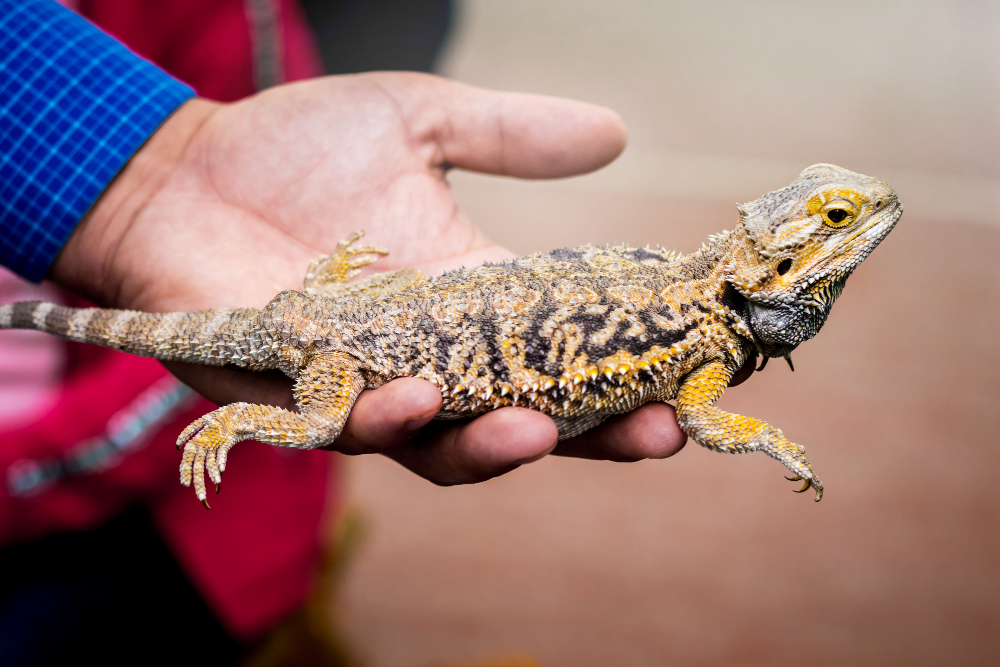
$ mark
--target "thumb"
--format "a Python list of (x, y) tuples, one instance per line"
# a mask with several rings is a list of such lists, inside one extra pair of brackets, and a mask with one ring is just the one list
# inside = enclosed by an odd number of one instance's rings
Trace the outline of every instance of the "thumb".
[(403, 110), (412, 137), (435, 147), (433, 160), (440, 166), (450, 165), (478, 172), (527, 178), (557, 178), (587, 173), (609, 164), (623, 151), (626, 143), (626, 131), (622, 119), (610, 109), (577, 101), (540, 95), (491, 91), (432, 76), (400, 73), (375, 75), (386, 92), (396, 99), (398, 106)]

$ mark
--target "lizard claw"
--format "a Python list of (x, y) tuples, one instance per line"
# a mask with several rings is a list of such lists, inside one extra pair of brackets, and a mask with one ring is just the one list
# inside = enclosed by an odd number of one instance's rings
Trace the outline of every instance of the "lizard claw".
[(815, 501), (818, 502), (822, 499), (824, 487), (821, 481), (814, 476), (809, 478), (804, 478), (798, 475), (793, 478), (785, 478), (791, 481), (797, 481), (804, 480), (804, 486), (800, 489), (793, 489), (793, 492), (798, 493), (804, 493), (810, 488), (815, 489)]

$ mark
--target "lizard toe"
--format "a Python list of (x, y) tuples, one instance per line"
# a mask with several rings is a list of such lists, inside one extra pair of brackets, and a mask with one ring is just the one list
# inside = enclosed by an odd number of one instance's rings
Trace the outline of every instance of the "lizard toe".
[(205, 468), (210, 480), (218, 486), (221, 482), (221, 471), (218, 465), (218, 449), (210, 449), (206, 451), (205, 462)]
[(233, 446), (230, 444), (219, 447), (216, 458), (220, 473), (225, 471), (229, 451)]
[(192, 482), (198, 499), (204, 503), (207, 497), (205, 481), (205, 466), (206, 452), (203, 447), (195, 447), (195, 455), (191, 466), (192, 472)]
[(815, 491), (815, 502), (819, 502), (823, 496), (823, 492), (824, 488), (822, 483), (818, 478), (814, 476), (810, 481), (812, 486)]
[(196, 448), (192, 443), (187, 443), (184, 448), (180, 465), (180, 481), (183, 486), (190, 487), (192, 479), (192, 467), (196, 453)]
[(204, 415), (187, 426), (178, 436), (176, 444), (178, 449), (185, 445), (188, 441), (208, 423), (210, 415)]

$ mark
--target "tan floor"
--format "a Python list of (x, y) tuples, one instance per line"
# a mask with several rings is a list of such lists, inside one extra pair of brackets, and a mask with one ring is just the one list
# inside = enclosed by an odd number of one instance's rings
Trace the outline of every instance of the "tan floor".
[(627, 665), (1000, 665), (1000, 497), (995, 482), (1000, 464), (1000, 216), (995, 199), (1000, 190), (1000, 6), (990, 2), (669, 3), (614, 0), (468, 2), (446, 71), (460, 80), (495, 87), (567, 95), (614, 106), (630, 125), (632, 144), (620, 163), (602, 174), (557, 184), (534, 184), (456, 175), (454, 185), (463, 206), (490, 234), (520, 252), (591, 242), (659, 243), (690, 252), (708, 234), (734, 225), (734, 204), (786, 183), (804, 165), (825, 160), (885, 177), (897, 187), (907, 212), (899, 226), (855, 275), (821, 335), (795, 353), (796, 373), (777, 362), (722, 399), (727, 409), (768, 419), (804, 445), (828, 488), (822, 504), (791, 493), (780, 465), (760, 455), (727, 457), (690, 445), (672, 460), (623, 465), (551, 458), (476, 487), (439, 489), (376, 457), (351, 460), (351, 498), (366, 512), (372, 532), (348, 580), (343, 602), (349, 630), (373, 667), (413, 667), (528, 653), (547, 667)]

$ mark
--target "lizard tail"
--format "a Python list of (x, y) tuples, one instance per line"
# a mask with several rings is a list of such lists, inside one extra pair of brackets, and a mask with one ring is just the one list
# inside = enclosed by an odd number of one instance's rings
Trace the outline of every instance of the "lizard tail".
[(240, 342), (259, 311), (250, 308), (168, 313), (150, 313), (138, 311), (94, 308), (72, 308), (46, 302), (34, 301), (0, 305), (0, 329), (31, 329), (45, 332), (72, 341), (89, 343), (155, 359), (189, 361), (213, 365), (247, 365), (240, 362), (246, 355)]

